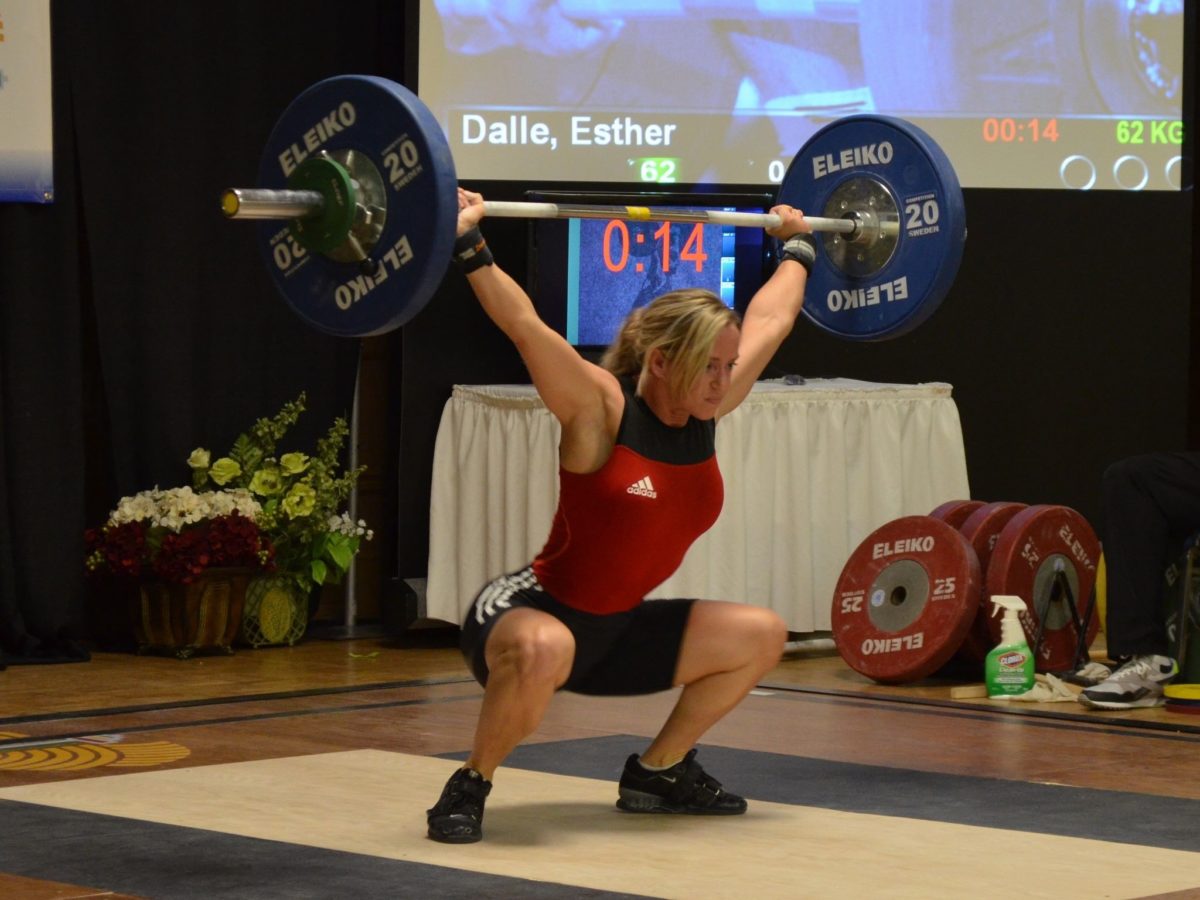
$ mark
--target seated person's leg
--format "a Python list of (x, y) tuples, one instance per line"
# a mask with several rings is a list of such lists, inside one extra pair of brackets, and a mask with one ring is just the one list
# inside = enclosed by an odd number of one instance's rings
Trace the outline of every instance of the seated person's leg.
[(1166, 565), (1186, 535), (1200, 528), (1200, 453), (1151, 453), (1124, 459), (1110, 466), (1103, 478), (1105, 553), (1107, 575), (1106, 637), (1110, 658), (1126, 661), (1108, 680), (1083, 692), (1080, 702), (1098, 708), (1121, 709), (1161, 704), (1163, 687), (1177, 674), (1177, 664), (1167, 656), (1167, 640), (1159, 603)]

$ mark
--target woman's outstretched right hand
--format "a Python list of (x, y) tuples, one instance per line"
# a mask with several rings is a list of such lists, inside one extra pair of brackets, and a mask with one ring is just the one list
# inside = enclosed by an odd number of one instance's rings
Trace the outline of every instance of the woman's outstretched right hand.
[(484, 200), (481, 194), (469, 191), (459, 186), (457, 192), (458, 201), (457, 236), (461, 236), (472, 228), (477, 226), (483, 217), (484, 213)]

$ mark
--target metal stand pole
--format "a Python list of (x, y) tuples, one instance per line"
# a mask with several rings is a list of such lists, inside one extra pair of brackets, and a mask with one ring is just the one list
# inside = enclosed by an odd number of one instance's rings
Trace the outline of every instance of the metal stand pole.
[[(350, 433), (348, 466), (351, 471), (357, 468), (359, 457), (359, 436), (360, 432), (359, 411), (359, 399), (362, 365), (362, 353), (360, 348), (355, 380), (350, 421)], [(345, 606), (344, 623), (347, 631), (353, 631), (357, 618), (357, 599), (356, 595), (357, 569), (356, 556), (351, 559), (345, 582)], [(351, 490), (348, 507), (349, 516), (353, 522), (358, 523), (358, 485), (356, 481)]]
[[(357, 619), (357, 566), (356, 557), (351, 560), (344, 583), (345, 589), (345, 608), (342, 626), (332, 625), (309, 629), (309, 636), (318, 639), (340, 640), (380, 636), (384, 633), (379, 625), (359, 626)], [(350, 470), (357, 468), (359, 463), (360, 430), (360, 393), (362, 369), (362, 354), (360, 349), (349, 426), (350, 430), (348, 460)], [(348, 498), (348, 514), (354, 522), (358, 522), (359, 498), (357, 481)]]

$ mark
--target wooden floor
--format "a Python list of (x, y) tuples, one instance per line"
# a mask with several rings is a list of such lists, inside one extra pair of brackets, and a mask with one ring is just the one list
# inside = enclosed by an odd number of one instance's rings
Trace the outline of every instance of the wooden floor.
[[(83, 665), (15, 666), (0, 674), (0, 798), (37, 802), (84, 779), (125, 779), (155, 772), (238, 765), (295, 765), (298, 758), (376, 750), (389, 756), (355, 756), (348, 763), (367, 765), (468, 750), (481, 694), (452, 645), (453, 629), (412, 630), (404, 639), (306, 640), (291, 648), (239, 649), (234, 655), (185, 659), (100, 653)], [(970, 776), (1006, 782), (1129, 792), (1152, 797), (1200, 800), (1200, 717), (1154, 709), (1115, 713), (1092, 712), (1073, 702), (1039, 704), (951, 698), (951, 681), (888, 687), (874, 684), (851, 670), (831, 651), (794, 649), (741, 706), (704, 736), (704, 745), (924, 773)], [(674, 699), (672, 692), (641, 698), (590, 698), (561, 694), (530, 743), (655, 733)], [(0, 828), (0, 898), (122, 897), (104, 885), (74, 885), (18, 874), (21, 867), (6, 863)], [(1195, 854), (1194, 878), (1184, 882), (1150, 879), (1094, 896), (1200, 896), (1200, 854)], [(441, 771), (431, 777), (415, 762), (407, 771), (420, 772), (420, 793), (400, 815), (416, 834), (423, 832), (423, 813), (440, 788)], [(878, 893), (848, 889), (844, 895), (926, 896), (919, 881)], [(1052, 896), (1078, 896), (1073, 875)], [(672, 896), (651, 882), (637, 892), (648, 896)], [(770, 888), (748, 885), (749, 895), (772, 896)], [(980, 894), (1006, 885), (980, 885)], [(936, 872), (919, 874), (935, 884)]]

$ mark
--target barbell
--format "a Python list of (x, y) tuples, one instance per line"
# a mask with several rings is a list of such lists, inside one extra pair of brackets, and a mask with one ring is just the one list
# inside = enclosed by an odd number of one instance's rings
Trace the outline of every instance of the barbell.
[[(227, 219), (258, 221), (258, 241), (273, 282), (286, 303), (313, 327), (338, 336), (370, 336), (402, 327), (426, 306), (445, 276), (455, 242), (458, 182), (448, 140), (432, 112), (416, 95), (398, 83), (374, 76), (343, 74), (313, 84), (292, 101), (273, 128), (259, 166), (259, 187), (225, 189), (219, 205)], [(966, 238), (965, 206), (956, 173), (942, 149), (920, 128), (894, 116), (851, 115), (820, 126), (791, 161), (776, 196), (777, 203), (804, 209), (813, 231), (821, 234), (802, 313), (820, 329), (850, 340), (881, 340), (906, 334), (933, 314), (947, 294), (957, 272)], [(486, 217), (583, 218), (705, 223), (724, 226), (769, 228), (780, 223), (776, 215), (715, 209), (485, 201)]]

